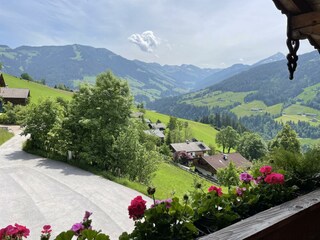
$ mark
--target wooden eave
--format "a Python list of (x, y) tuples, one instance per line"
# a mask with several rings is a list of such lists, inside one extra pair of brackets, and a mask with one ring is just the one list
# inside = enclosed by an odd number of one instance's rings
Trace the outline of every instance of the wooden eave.
[(287, 33), (288, 37), (295, 40), (299, 40), (308, 39), (311, 45), (313, 45), (316, 49), (320, 50), (320, 0), (273, 0), (276, 6), (282, 13), (287, 15), (288, 19), (288, 28)]

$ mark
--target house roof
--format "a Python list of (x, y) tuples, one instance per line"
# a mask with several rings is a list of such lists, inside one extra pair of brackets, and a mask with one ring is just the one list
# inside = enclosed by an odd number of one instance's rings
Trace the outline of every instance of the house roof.
[[(228, 163), (233, 162), (234, 163), (236, 167), (245, 168), (247, 168), (251, 166), (252, 165), (251, 162), (244, 158), (240, 153), (236, 153), (224, 154), (220, 153), (222, 154), (218, 154), (211, 156), (204, 156), (201, 158), (205, 161), (216, 170), (220, 169), (221, 168), (225, 168), (230, 164)], [(227, 159), (223, 159), (225, 155)]]
[(3, 74), (1, 74), (0, 77), (0, 87), (6, 87), (5, 80), (4, 82)]
[(180, 152), (182, 151), (191, 152), (207, 151), (211, 150), (210, 148), (203, 143), (201, 142), (187, 142), (183, 143), (174, 143), (169, 145), (173, 148), (175, 152)]
[(288, 16), (288, 29), (290, 37), (294, 39), (308, 39), (311, 44), (317, 49), (320, 50), (320, 0), (273, 0), (277, 8), (281, 11)]
[(151, 123), (150, 119), (145, 118), (145, 120), (144, 118), (145, 123)]
[(129, 115), (133, 118), (139, 118), (143, 116), (144, 114), (141, 112), (133, 112)]
[(152, 129), (148, 130), (145, 130), (144, 133), (151, 135), (152, 135), (156, 136), (160, 138), (164, 138), (165, 136), (162, 131), (161, 131), (158, 129)]
[(166, 125), (162, 123), (150, 123), (149, 126), (150, 124), (151, 128), (156, 129), (162, 129), (160, 128), (165, 129), (166, 127)]
[(30, 90), (28, 89), (10, 88), (0, 88), (0, 97), (5, 98), (18, 98), (27, 99), (30, 95)]

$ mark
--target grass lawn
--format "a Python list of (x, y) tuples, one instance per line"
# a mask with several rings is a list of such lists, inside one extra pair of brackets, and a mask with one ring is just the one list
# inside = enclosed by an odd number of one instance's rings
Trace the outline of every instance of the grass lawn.
[[(202, 184), (204, 191), (205, 191), (212, 185), (217, 185), (195, 175), (183, 170), (178, 167), (168, 163), (162, 162), (159, 167), (151, 181), (150, 186), (156, 187), (156, 191), (155, 195), (156, 199), (164, 199), (172, 197), (172, 194), (182, 200), (184, 194), (194, 190), (194, 185), (195, 179)], [(128, 187), (144, 194), (147, 195), (147, 186), (136, 182), (133, 182), (125, 178), (114, 177), (109, 173), (87, 166), (83, 167), (75, 165), (86, 170), (120, 184)], [(222, 187), (224, 193), (227, 193), (228, 191), (226, 187)]]
[(0, 128), (0, 145), (1, 145), (12, 137), (14, 136), (14, 134), (9, 132), (5, 130)]
[[(193, 137), (194, 137), (200, 141), (202, 141), (206, 144), (208, 145), (212, 145), (216, 147), (216, 149), (219, 149), (216, 144), (215, 139), (216, 135), (218, 131), (212, 127), (210, 125), (201, 123), (179, 118), (179, 120), (188, 122), (189, 126), (190, 126)], [(169, 120), (170, 117), (167, 115), (159, 113), (153, 111), (149, 111), (147, 110), (144, 116), (145, 118), (149, 119), (153, 122), (155, 122), (158, 120), (165, 124), (168, 124)]]
[(179, 168), (179, 167), (173, 165), (168, 163), (161, 163), (158, 170), (155, 173), (155, 175), (152, 180), (152, 184), (156, 189), (156, 195), (155, 193), (156, 198), (161, 199), (172, 197), (172, 193), (180, 199), (182, 199), (183, 195), (190, 191), (194, 190), (194, 186), (195, 180), (200, 181), (205, 190), (212, 185), (217, 185), (210, 182)]
[(57, 97), (61, 97), (67, 100), (71, 100), (73, 93), (71, 92), (61, 90), (52, 88), (49, 87), (38, 83), (28, 81), (17, 78), (7, 74), (3, 73), (4, 79), (9, 88), (28, 88), (30, 91), (30, 100), (33, 104), (34, 103), (38, 102), (40, 98), (46, 98), (51, 97), (55, 98)]

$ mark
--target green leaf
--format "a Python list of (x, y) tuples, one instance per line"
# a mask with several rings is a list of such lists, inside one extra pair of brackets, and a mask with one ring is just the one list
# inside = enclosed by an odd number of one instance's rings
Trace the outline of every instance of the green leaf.
[(57, 240), (71, 240), (74, 235), (74, 232), (70, 230), (66, 232), (62, 232), (54, 239)]
[(94, 240), (98, 233), (97, 231), (88, 229), (86, 229), (82, 231), (81, 234), (84, 238), (85, 239), (90, 240)]
[(110, 240), (109, 236), (102, 233), (101, 233), (97, 235), (95, 239), (96, 240)]

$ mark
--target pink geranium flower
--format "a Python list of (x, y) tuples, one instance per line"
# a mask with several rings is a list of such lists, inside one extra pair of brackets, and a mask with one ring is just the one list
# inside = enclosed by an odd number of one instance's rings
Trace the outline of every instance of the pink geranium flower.
[(283, 184), (284, 182), (284, 175), (279, 173), (271, 173), (265, 177), (264, 181), (269, 184)]
[(208, 192), (210, 192), (215, 191), (218, 196), (221, 196), (222, 194), (222, 189), (219, 187), (217, 187), (213, 185), (212, 186), (208, 188)]

